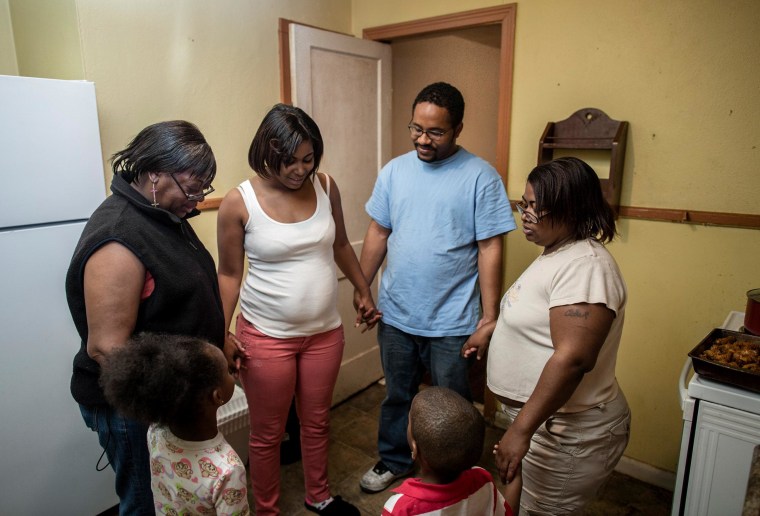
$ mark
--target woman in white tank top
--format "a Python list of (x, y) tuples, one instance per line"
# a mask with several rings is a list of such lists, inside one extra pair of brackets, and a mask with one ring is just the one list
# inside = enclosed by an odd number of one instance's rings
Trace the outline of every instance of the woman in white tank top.
[[(344, 346), (343, 328), (337, 309), (336, 263), (355, 288), (356, 327), (363, 323), (371, 329), (381, 317), (346, 234), (339, 192), (331, 177), (317, 172), (323, 151), (322, 137), (316, 123), (299, 108), (278, 104), (264, 118), (249, 149), (249, 164), (257, 174), (229, 192), (221, 203), (218, 216), (219, 280), (227, 329), (239, 298), (241, 312), (237, 319), (236, 336), (243, 353), (240, 376), (248, 400), (251, 429), (249, 448), (251, 479), (257, 516), (279, 513), (280, 446), (290, 405), (295, 394), (300, 424), (307, 510), (324, 515), (359, 515), (358, 509), (338, 496), (332, 497), (327, 482), (329, 411)], [(248, 261), (247, 274), (243, 274), (245, 256)]]

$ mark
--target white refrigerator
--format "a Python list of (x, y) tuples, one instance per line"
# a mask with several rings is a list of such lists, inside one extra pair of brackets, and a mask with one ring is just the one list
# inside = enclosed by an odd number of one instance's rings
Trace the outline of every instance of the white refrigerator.
[[(0, 460), (4, 474), (0, 484), (0, 514), (26, 515), (47, 514), (70, 515), (95, 515), (119, 503), (114, 490), (114, 475), (110, 467), (95, 471), (102, 452), (95, 433), (87, 428), (70, 393), (72, 359), (81, 344), (67, 307), (64, 289), (65, 274), (76, 243), (89, 215), (106, 198), (94, 86), (91, 82), (0, 76), (0, 172), (3, 194), (0, 204), (0, 290), (3, 300), (0, 310), (0, 382)], [(108, 464), (104, 456), (99, 466)]]

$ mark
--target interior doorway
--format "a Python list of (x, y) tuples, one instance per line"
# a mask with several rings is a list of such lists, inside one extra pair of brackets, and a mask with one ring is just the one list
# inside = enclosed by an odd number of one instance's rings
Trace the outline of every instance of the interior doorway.
[[(397, 69), (413, 78), (418, 69), (405, 64), (396, 54), (398, 48), (399, 56), (420, 53), (415, 65), (425, 64), (425, 69), (437, 70), (462, 91), (466, 103), (465, 124), (475, 125), (475, 134), (479, 132), (478, 126), (492, 127), (495, 119), (495, 140), (491, 146), (480, 151), (470, 145), (469, 150), (488, 159), (489, 153), (493, 154), (493, 164), (502, 177), (506, 188), (508, 171), (516, 14), (517, 6), (515, 3), (365, 29), (362, 36), (366, 39), (389, 43), (393, 50), (393, 84), (394, 128), (399, 111), (396, 107), (401, 100), (397, 88), (399, 80), (396, 76)], [(465, 129), (460, 140), (463, 145), (467, 144), (467, 132), (471, 129)], [(413, 94), (402, 111), (410, 112)], [(495, 97), (495, 111), (487, 112), (491, 107)], [(396, 144), (396, 131), (394, 131), (394, 152)], [(447, 51), (435, 51), (445, 46)], [(498, 52), (491, 50), (498, 44)], [(422, 83), (417, 91), (430, 81)], [(400, 125), (405, 128), (407, 120)]]
[(497, 119), (499, 86), (498, 73), (501, 30), (498, 25), (481, 26), (399, 38), (390, 42), (392, 58), (392, 155), (397, 156), (412, 149), (406, 127), (410, 123), (412, 102), (419, 91), (428, 84), (439, 81), (447, 82), (457, 87), (463, 94), (466, 106), (463, 130), (456, 143), (496, 166)]
[[(386, 43), (391, 47), (392, 81), (391, 157), (411, 150), (407, 127), (411, 111), (411, 104), (418, 91), (429, 83), (442, 80), (453, 84), (462, 91), (466, 104), (464, 129), (458, 143), (492, 163), (502, 177), (506, 187), (511, 109), (516, 3), (408, 22), (371, 28), (363, 30), (363, 39)], [(290, 20), (280, 20), (281, 100), (287, 103), (293, 103), (292, 65), (290, 43)], [(493, 399), (482, 395), (485, 390), (484, 359), (473, 370), (473, 389), (479, 401), (485, 401), (487, 418), (493, 412)], [(344, 213), (347, 220), (353, 217), (362, 220), (366, 218), (360, 205), (356, 214)]]
[[(409, 136), (405, 129), (411, 115), (411, 104), (418, 91), (427, 84), (441, 80), (455, 85), (462, 93), (466, 104), (463, 130), (458, 143), (491, 163), (501, 175), (506, 189), (508, 173), (516, 3), (420, 20), (365, 29), (363, 38), (390, 43), (392, 52), (393, 113), (392, 149), (394, 157), (409, 150)], [(487, 418), (492, 420), (495, 409), (495, 401), (486, 388), (485, 367), (486, 359), (474, 363), (470, 371), (470, 381), (474, 400), (485, 404), (484, 411)]]
[[(412, 150), (408, 132), (406, 128), (410, 121), (413, 101), (418, 92), (427, 85), (439, 81), (447, 82), (457, 87), (462, 93), (465, 100), (464, 128), (457, 141), (459, 145), (496, 166), (498, 94), (499, 90), (498, 71), (499, 67), (501, 28), (498, 24), (452, 29), (433, 33), (396, 38), (389, 42), (392, 56), (392, 153), (394, 157)], [(474, 361), (470, 369), (470, 383), (474, 401), (485, 403), (485, 359)], [(424, 381), (429, 382), (429, 374)]]

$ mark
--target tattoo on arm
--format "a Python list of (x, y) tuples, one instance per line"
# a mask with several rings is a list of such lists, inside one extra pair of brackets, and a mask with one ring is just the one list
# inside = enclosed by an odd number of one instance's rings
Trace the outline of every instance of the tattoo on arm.
[(585, 319), (588, 319), (590, 312), (588, 311), (582, 311), (578, 309), (568, 309), (564, 314), (565, 316), (570, 317), (577, 317)]

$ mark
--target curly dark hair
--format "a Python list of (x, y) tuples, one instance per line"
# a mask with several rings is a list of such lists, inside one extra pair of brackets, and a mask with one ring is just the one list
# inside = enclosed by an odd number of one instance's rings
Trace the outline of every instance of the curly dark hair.
[(611, 242), (616, 234), (615, 213), (604, 197), (598, 175), (586, 162), (574, 157), (562, 157), (537, 166), (530, 173), (527, 180), (534, 190), (536, 201), (535, 209), (537, 213), (547, 213), (547, 217), (551, 224), (565, 224), (573, 230), (575, 240), (592, 238), (602, 243)]
[(414, 398), (410, 412), (411, 434), (417, 444), (418, 451), (433, 471), (446, 483), (452, 482), (464, 471), (476, 465), (481, 456), (485, 437), (485, 422), (483, 417), (475, 407), (463, 397), (451, 389), (436, 386), (423, 389)]
[(117, 152), (111, 158), (113, 174), (119, 175), (129, 183), (139, 181), (140, 177), (151, 172), (156, 173), (160, 172), (175, 173), (190, 171), (190, 175), (201, 180), (203, 184), (209, 184), (216, 176), (216, 163), (213, 151), (198, 128), (192, 123), (181, 120), (175, 120), (156, 123), (142, 129), (126, 148)]
[(444, 82), (437, 82), (427, 86), (420, 91), (414, 101), (412, 107), (412, 115), (417, 104), (424, 102), (428, 102), (445, 109), (448, 111), (452, 127), (455, 128), (462, 122), (464, 114), (465, 104), (462, 94), (456, 87)]
[(292, 163), (294, 154), (301, 143), (308, 141), (312, 144), (314, 155), (312, 174), (317, 171), (323, 154), (323, 142), (320, 130), (312, 118), (299, 108), (284, 104), (276, 104), (265, 116), (255, 135), (249, 148), (248, 161), (251, 168), (261, 177), (267, 179), (275, 175), (279, 175), (281, 166)]
[(213, 345), (202, 339), (176, 335), (149, 333), (143, 333), (134, 337), (124, 345), (114, 350), (107, 358), (101, 369), (100, 382), (108, 402), (125, 416), (150, 424), (156, 423), (168, 426), (187, 423), (197, 417), (203, 398), (220, 385), (224, 372), (208, 348)]

